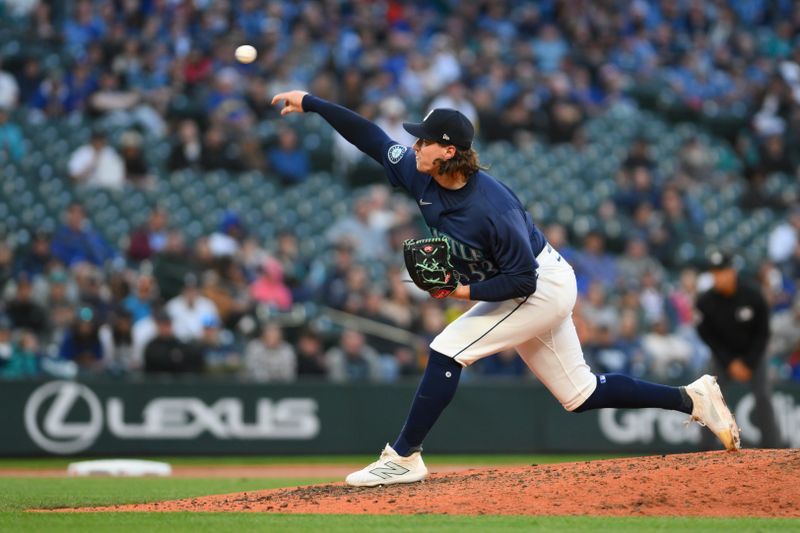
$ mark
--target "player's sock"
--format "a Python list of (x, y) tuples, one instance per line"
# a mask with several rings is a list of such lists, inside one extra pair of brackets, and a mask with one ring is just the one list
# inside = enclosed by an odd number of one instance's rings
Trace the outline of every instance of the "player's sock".
[(591, 396), (573, 412), (580, 412), (602, 408), (660, 408), (674, 410), (691, 414), (693, 405), (688, 395), (682, 387), (673, 387), (640, 380), (620, 374), (601, 374), (596, 376), (597, 380), (597, 387)]
[(427, 366), (417, 390), (408, 415), (400, 434), (392, 447), (400, 456), (407, 456), (421, 449), (422, 442), (440, 415), (454, 397), (459, 382), (462, 366), (453, 359), (438, 352), (431, 350)]

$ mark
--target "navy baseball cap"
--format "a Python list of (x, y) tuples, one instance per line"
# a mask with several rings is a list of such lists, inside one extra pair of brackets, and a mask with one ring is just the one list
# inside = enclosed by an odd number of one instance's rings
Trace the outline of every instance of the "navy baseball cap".
[(446, 108), (436, 108), (429, 112), (421, 123), (403, 123), (404, 129), (412, 135), (420, 139), (434, 141), (441, 144), (450, 144), (465, 150), (470, 149), (474, 135), (474, 127), (466, 116), (454, 109)]

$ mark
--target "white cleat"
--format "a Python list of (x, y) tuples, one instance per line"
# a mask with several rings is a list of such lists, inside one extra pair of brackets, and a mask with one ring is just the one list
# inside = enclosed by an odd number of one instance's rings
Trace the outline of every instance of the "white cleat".
[(715, 376), (704, 375), (684, 388), (693, 401), (693, 409), (690, 420), (695, 421), (711, 430), (720, 440), (728, 451), (741, 449), (739, 428), (723, 397)]
[(407, 457), (401, 456), (387, 443), (378, 461), (372, 463), (363, 469), (349, 474), (345, 480), (348, 485), (369, 487), (400, 483), (411, 483), (423, 480), (427, 475), (428, 471), (421, 457), (421, 452), (416, 452)]

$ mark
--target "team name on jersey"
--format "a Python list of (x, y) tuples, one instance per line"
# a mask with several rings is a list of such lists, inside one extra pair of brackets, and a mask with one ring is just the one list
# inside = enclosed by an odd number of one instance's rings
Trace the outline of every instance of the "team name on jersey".
[[(487, 258), (481, 250), (471, 247), (461, 242), (433, 227), (429, 227), (432, 236), (446, 239), (450, 245), (451, 255), (465, 264), (469, 272), (459, 271), (460, 275), (468, 279), (472, 282), (484, 280), (494, 276), (499, 271), (494, 262)], [(455, 264), (456, 268), (458, 268), (458, 264)]]

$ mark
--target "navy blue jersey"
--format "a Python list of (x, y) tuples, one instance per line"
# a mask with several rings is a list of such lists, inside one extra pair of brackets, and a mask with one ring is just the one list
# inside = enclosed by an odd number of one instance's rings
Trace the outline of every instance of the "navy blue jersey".
[(465, 186), (455, 191), (439, 186), (432, 176), (417, 171), (414, 150), (392, 140), (377, 126), (354, 112), (311, 95), (306, 95), (303, 100), (303, 109), (318, 113), (349, 141), (365, 153), (382, 164), (392, 185), (404, 188), (413, 196), (433, 236), (447, 237), (452, 245), (452, 261), (460, 276), (461, 283), (470, 286), (470, 297), (476, 300), (498, 301), (527, 296), (535, 291), (537, 262), (536, 257), (546, 245), (544, 237), (514, 193), (506, 186), (482, 170), (470, 178)]
[(501, 272), (512, 275), (534, 273), (538, 265), (535, 258), (545, 245), (545, 239), (515, 194), (506, 186), (482, 170), (469, 179), (463, 189), (453, 190), (442, 188), (432, 176), (417, 171), (414, 150), (389, 140), (386, 144), (382, 163), (393, 186), (403, 188), (411, 194), (417, 204), (433, 236), (442, 236), (450, 240), (453, 264), (461, 276), (463, 284), (473, 284), (493, 278)]

